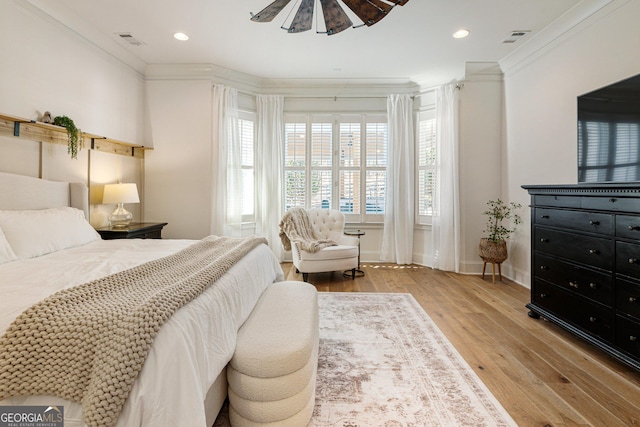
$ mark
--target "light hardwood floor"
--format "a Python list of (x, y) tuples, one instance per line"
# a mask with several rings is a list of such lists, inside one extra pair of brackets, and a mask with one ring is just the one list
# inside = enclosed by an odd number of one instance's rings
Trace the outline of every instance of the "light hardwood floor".
[[(412, 294), (500, 402), (520, 426), (588, 426), (601, 427), (620, 426), (640, 426), (640, 374), (615, 360), (549, 322), (529, 318), (525, 306), (529, 301), (529, 290), (506, 279), (492, 283), (489, 275), (484, 281), (480, 276), (459, 275), (417, 266), (402, 266), (378, 264), (367, 264), (362, 266), (366, 276), (354, 279), (344, 278), (340, 272), (311, 274), (308, 279), (319, 291), (344, 292), (407, 292)], [(303, 280), (290, 263), (283, 263), (286, 280)]]

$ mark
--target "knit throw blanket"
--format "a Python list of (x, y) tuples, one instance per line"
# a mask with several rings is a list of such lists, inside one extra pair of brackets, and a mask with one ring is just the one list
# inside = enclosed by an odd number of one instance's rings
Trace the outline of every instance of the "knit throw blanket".
[(296, 244), (299, 249), (312, 253), (320, 251), (323, 247), (334, 246), (338, 244), (334, 241), (329, 239), (321, 239), (312, 227), (308, 214), (304, 208), (292, 208), (286, 212), (280, 222), (279, 227), (280, 229), (279, 236), (286, 251), (290, 251), (292, 242)]
[(85, 421), (88, 426), (111, 426), (115, 424), (161, 325), (176, 311), (202, 293), (248, 252), (267, 240), (260, 238), (234, 238), (210, 236), (179, 252), (88, 283), (60, 291), (28, 309), (19, 316), (0, 339), (0, 399), (24, 395), (54, 395), (82, 404)]

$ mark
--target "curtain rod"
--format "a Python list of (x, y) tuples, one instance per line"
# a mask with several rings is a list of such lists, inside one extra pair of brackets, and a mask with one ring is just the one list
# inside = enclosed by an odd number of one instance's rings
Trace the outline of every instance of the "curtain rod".
[(338, 96), (337, 95), (331, 96), (314, 96), (294, 95), (292, 96), (284, 95), (283, 94), (284, 98), (307, 99), (332, 99), (336, 102), (338, 98), (343, 99), (386, 99), (386, 96), (350, 96), (346, 95)]
[[(332, 99), (335, 101), (340, 98), (341, 99), (377, 99), (386, 100), (388, 96), (350, 96), (346, 95), (340, 96), (303, 96), (295, 95), (291, 96), (283, 95), (284, 98), (307, 99)], [(411, 99), (415, 99), (416, 95), (410, 95)]]

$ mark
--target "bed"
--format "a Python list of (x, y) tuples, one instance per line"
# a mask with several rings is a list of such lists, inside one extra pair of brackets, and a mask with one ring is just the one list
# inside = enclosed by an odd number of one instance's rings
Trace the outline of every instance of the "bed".
[[(197, 242), (190, 240), (102, 240), (92, 235), (85, 218), (88, 214), (88, 193), (85, 185), (56, 182), (10, 174), (0, 173), (0, 232), (0, 281), (0, 334), (4, 334), (16, 317), (29, 307), (55, 292), (111, 275), (176, 253)], [(268, 284), (284, 279), (280, 264), (267, 246), (259, 244), (195, 299), (175, 312), (161, 327), (118, 419), (117, 426), (211, 426), (226, 397), (226, 364), (233, 355), (237, 330), (249, 316), (256, 302)], [(0, 405), (64, 405), (65, 427), (86, 426), (80, 404), (52, 396), (16, 396), (0, 401)], [(57, 222), (41, 215), (48, 211), (63, 212), (64, 222)], [(20, 230), (32, 244), (17, 244), (18, 248), (11, 253), (17, 234)], [(50, 242), (44, 236), (46, 224), (58, 224), (47, 229), (54, 235)], [(79, 232), (74, 231), (76, 221)]]

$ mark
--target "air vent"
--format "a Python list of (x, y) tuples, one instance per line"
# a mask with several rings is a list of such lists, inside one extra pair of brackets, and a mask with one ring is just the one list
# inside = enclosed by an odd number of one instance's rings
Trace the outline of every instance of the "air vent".
[(504, 39), (502, 43), (514, 43), (520, 40), (532, 31), (530, 30), (514, 30)]
[(141, 46), (145, 44), (145, 43), (139, 40), (134, 37), (129, 33), (117, 33), (118, 36), (129, 44), (135, 46)]

